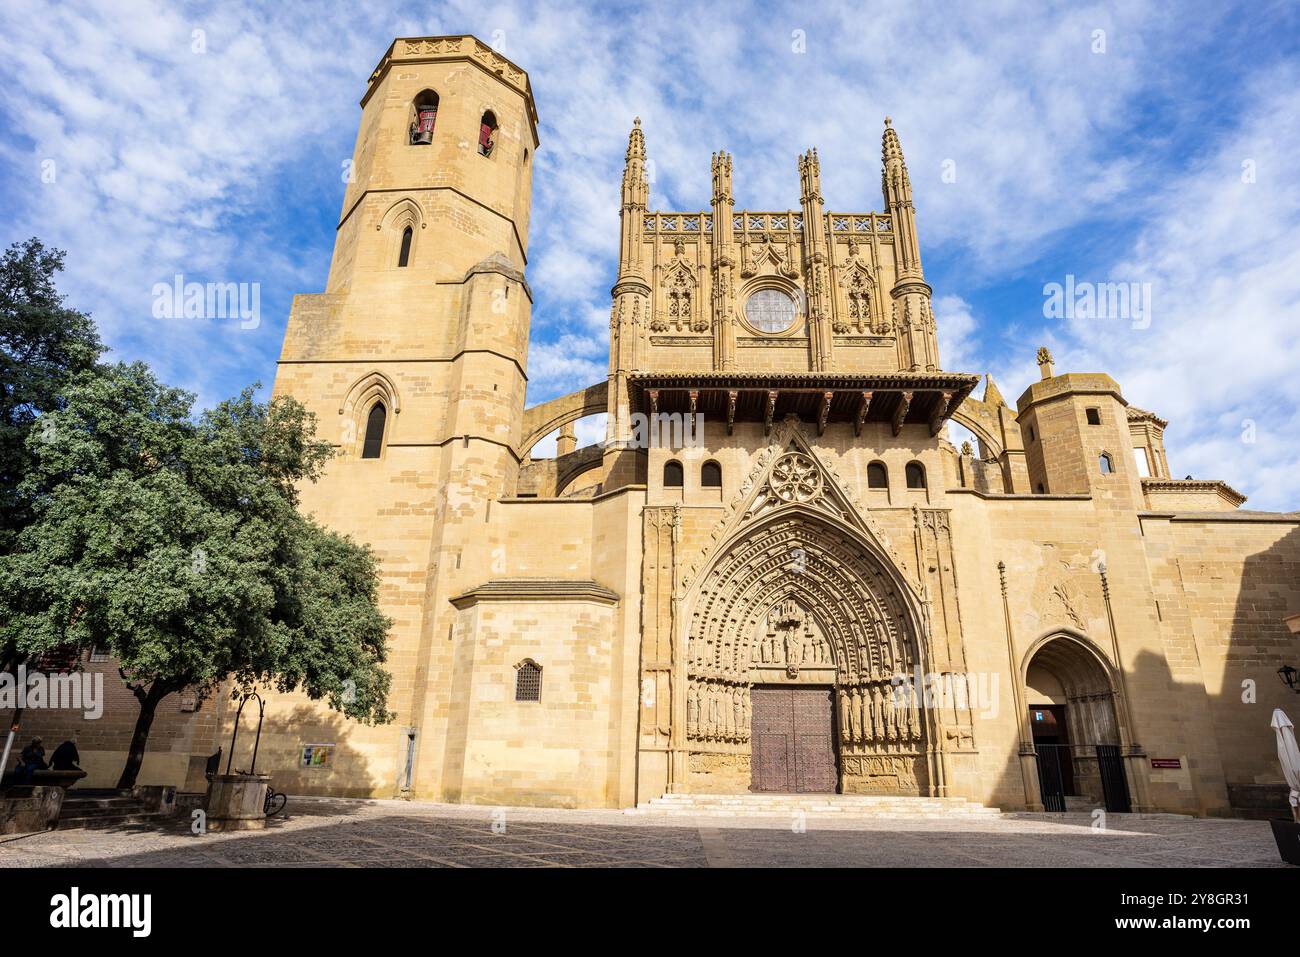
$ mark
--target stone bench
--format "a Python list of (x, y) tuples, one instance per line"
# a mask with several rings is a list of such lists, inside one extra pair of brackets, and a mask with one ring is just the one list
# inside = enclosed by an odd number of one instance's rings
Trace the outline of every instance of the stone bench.
[[(32, 786), (53, 787), (67, 789), (78, 781), (87, 776), (87, 772), (83, 770), (58, 770), (46, 769), (33, 772), (31, 780), (24, 783)], [(0, 787), (19, 787), (17, 776), (13, 771), (4, 775), (0, 782)]]

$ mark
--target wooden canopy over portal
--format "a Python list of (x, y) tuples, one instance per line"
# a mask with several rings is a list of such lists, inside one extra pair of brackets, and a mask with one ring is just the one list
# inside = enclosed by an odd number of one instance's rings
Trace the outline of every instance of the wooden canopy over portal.
[(857, 436), (866, 422), (890, 423), (896, 436), (904, 424), (926, 424), (934, 436), (979, 381), (979, 376), (947, 373), (847, 374), (804, 373), (635, 373), (628, 377), (633, 408), (648, 415), (664, 413), (700, 413), (727, 421), (729, 435), (736, 421), (764, 421), (766, 432), (785, 415), (795, 413), (803, 420), (817, 423), (819, 436), (829, 422), (852, 422)]

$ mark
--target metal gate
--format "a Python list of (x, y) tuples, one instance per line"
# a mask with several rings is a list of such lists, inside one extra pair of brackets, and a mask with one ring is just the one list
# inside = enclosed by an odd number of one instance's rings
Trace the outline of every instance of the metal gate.
[[(1072, 745), (1035, 743), (1041, 797), (1045, 810), (1060, 812), (1066, 811), (1065, 796), (1072, 791), (1073, 772)], [(1105, 807), (1109, 812), (1128, 813), (1131, 809), (1122, 756), (1118, 745), (1095, 745)]]
[(1131, 808), (1122, 758), (1119, 745), (1097, 745), (1097, 754), (1106, 810), (1118, 813), (1129, 813)]
[(1069, 745), (1035, 743), (1040, 790), (1045, 811), (1062, 812), (1066, 810), (1065, 804), (1066, 782), (1065, 762), (1070, 761)]
[(835, 792), (837, 785), (832, 689), (818, 687), (757, 687), (751, 689), (752, 719), (752, 791), (803, 792)]

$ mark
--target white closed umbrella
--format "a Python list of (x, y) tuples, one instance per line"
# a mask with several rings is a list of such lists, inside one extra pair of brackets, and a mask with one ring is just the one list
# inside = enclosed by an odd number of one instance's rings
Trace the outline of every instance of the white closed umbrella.
[(1290, 788), (1289, 801), (1294, 819), (1300, 822), (1300, 745), (1298, 745), (1293, 724), (1286, 714), (1280, 709), (1274, 709), (1271, 725), (1276, 731), (1278, 754), (1285, 778)]

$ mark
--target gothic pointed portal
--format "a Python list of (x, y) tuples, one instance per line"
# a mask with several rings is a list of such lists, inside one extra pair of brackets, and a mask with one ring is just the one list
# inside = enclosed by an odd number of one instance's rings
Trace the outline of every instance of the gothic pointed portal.
[(706, 571), (686, 597), (684, 706), (687, 788), (700, 791), (809, 790), (925, 794), (933, 779), (928, 721), (915, 702), (896, 688), (894, 678), (924, 667), (918, 604), (883, 543), (865, 529), (849, 497), (798, 436), (796, 431), (736, 509), (733, 522)]

